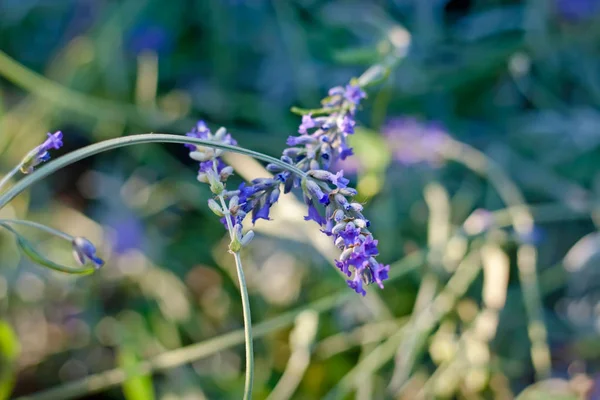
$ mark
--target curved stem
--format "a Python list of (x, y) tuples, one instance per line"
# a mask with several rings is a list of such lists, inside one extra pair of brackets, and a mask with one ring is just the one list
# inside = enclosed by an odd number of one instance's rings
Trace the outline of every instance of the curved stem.
[[(244, 400), (250, 400), (252, 395), (254, 368), (253, 340), (251, 314), (249, 299), (246, 282), (239, 251), (230, 250), (234, 257), (235, 261), (238, 280), (240, 289), (243, 313), (245, 346), (246, 358), (246, 372), (244, 394)], [(236, 240), (234, 228), (231, 218), (227, 211), (225, 217), (230, 238), (232, 243)], [(219, 194), (219, 199), (223, 210), (228, 210), (223, 194)]]
[(271, 163), (275, 164), (301, 177), (307, 177), (305, 172), (276, 158), (258, 152), (235, 146), (180, 135), (162, 134), (155, 134), (154, 133), (133, 135), (104, 141), (90, 145), (67, 154), (49, 163), (22, 179), (0, 197), (0, 209), (31, 185), (46, 177), (55, 171), (83, 159), (102, 152), (122, 147), (145, 143), (170, 143), (193, 144), (225, 150), (242, 154)]
[(66, 233), (45, 225), (32, 221), (24, 220), (4, 219), (0, 219), (0, 224), (15, 224), (27, 226), (38, 229), (59, 237), (66, 240), (70, 242), (73, 241), (74, 237)]
[(3, 186), (5, 186), (10, 180), (13, 177), (18, 173), (22, 165), (22, 163), (20, 163), (16, 166), (7, 174), (0, 181), (0, 191), (2, 190)]

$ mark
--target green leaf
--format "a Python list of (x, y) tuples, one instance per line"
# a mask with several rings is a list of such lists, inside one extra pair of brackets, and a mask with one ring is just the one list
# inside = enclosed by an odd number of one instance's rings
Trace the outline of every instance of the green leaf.
[(57, 271), (70, 274), (86, 275), (95, 272), (95, 269), (91, 267), (75, 268), (64, 266), (48, 259), (39, 252), (32, 243), (7, 224), (0, 223), (0, 225), (12, 233), (15, 237), (17, 241), (17, 244), (20, 249), (29, 259), (37, 264), (48, 268)]
[(343, 50), (338, 51), (333, 54), (333, 57), (335, 61), (342, 64), (363, 65), (370, 65), (377, 62), (381, 59), (381, 52), (376, 49), (372, 47), (360, 47), (358, 48), (351, 48)]
[(16, 377), (15, 361), (20, 351), (20, 347), (16, 333), (8, 323), (4, 321), (0, 321), (0, 400), (8, 399), (11, 393), (15, 383)]
[(127, 374), (132, 376), (123, 383), (123, 391), (124, 395), (127, 400), (153, 400), (155, 398), (151, 375), (147, 373), (145, 374), (140, 374), (137, 370), (139, 366), (139, 360), (134, 351), (128, 348), (121, 348), (119, 352), (118, 359), (119, 366), (124, 369)]

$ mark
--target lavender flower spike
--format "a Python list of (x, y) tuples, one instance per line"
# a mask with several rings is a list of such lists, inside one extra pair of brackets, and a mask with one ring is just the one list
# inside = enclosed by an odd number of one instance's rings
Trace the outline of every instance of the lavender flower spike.
[[(304, 219), (315, 221), (341, 251), (339, 259), (335, 261), (336, 266), (349, 278), (347, 285), (361, 295), (366, 295), (365, 285), (376, 283), (383, 288), (383, 283), (388, 277), (389, 266), (380, 264), (375, 258), (378, 254), (377, 244), (368, 228), (370, 223), (362, 214), (362, 206), (352, 200), (357, 190), (346, 186), (350, 183), (343, 175), (343, 171), (333, 173), (327, 169), (337, 161), (353, 154), (352, 150), (347, 144), (347, 136), (353, 134), (356, 122), (354, 116), (359, 103), (366, 95), (360, 86), (353, 82), (345, 87), (336, 87), (331, 89), (327, 98), (322, 101), (323, 109), (319, 112), (325, 115), (313, 119), (311, 114), (304, 115), (298, 131), (301, 135), (288, 137), (287, 143), (290, 147), (283, 152), (281, 161), (305, 172), (304, 176), (296, 175), (278, 165), (269, 164), (266, 169), (276, 175), (272, 178), (255, 179), (249, 184), (242, 183), (237, 190), (226, 191), (223, 183), (232, 172), (220, 158), (220, 151), (200, 146), (190, 146), (190, 157), (200, 162), (199, 181), (210, 183), (211, 190), (223, 200), (230, 199), (228, 208), (212, 200), (210, 205), (214, 213), (222, 217), (222, 222), (232, 222), (237, 232), (241, 232), (241, 225), (245, 216), (251, 212), (253, 224), (259, 219), (269, 219), (270, 208), (278, 201), (282, 184), (284, 194), (295, 188), (301, 187), (308, 214)], [(230, 135), (225, 134), (224, 127), (213, 136), (204, 123), (199, 122), (189, 136), (235, 144)], [(242, 238), (236, 241), (241, 246)]]
[(50, 155), (49, 151), (53, 149), (57, 150), (61, 148), (63, 144), (63, 135), (61, 131), (58, 131), (52, 134), (48, 132), (47, 139), (40, 145), (35, 148), (26, 155), (22, 161), (20, 169), (22, 173), (27, 174), (31, 173), (36, 166), (50, 159)]

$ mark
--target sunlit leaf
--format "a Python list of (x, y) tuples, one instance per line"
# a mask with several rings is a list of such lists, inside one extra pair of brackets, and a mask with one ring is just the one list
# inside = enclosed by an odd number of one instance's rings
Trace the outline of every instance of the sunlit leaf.
[(16, 371), (14, 367), (14, 363), (20, 351), (18, 339), (16, 334), (10, 325), (4, 321), (0, 321), (0, 399), (7, 399), (9, 396), (14, 386), (16, 375)]
[(123, 391), (124, 395), (127, 400), (153, 400), (155, 398), (151, 375), (149, 374), (141, 374), (135, 373), (135, 371), (139, 365), (139, 360), (133, 350), (126, 348), (121, 348), (118, 357), (119, 366), (127, 372), (131, 373), (132, 377), (127, 379), (123, 384)]

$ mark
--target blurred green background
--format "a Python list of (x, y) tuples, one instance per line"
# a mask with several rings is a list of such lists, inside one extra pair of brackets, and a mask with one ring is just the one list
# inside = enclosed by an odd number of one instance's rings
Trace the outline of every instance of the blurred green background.
[[(258, 221), (255, 241), (243, 254), (256, 333), (255, 399), (429, 399), (511, 399), (527, 388), (523, 399), (600, 399), (600, 279), (599, 195), (600, 191), (600, 2), (596, 0), (398, 0), (394, 1), (240, 0), (187, 1), (129, 0), (0, 0), (0, 168), (6, 173), (50, 131), (63, 130), (65, 147), (53, 156), (105, 139), (143, 132), (185, 133), (201, 118), (213, 128), (225, 125), (242, 146), (278, 157), (300, 122), (289, 107), (315, 108), (331, 86), (341, 85), (389, 56), (399, 59), (388, 79), (370, 89), (357, 118), (362, 126), (353, 137), (356, 158), (342, 165), (356, 187), (382, 252), (379, 260), (392, 265), (392, 280), (382, 292), (374, 286), (364, 299), (350, 291), (331, 263), (338, 253), (316, 227), (304, 221), (302, 200), (289, 195), (274, 208), (273, 221)], [(30, 399), (240, 399), (242, 394), (244, 361), (241, 305), (225, 230), (206, 205), (210, 190), (195, 181), (196, 168), (181, 145), (145, 145), (98, 155), (57, 172), (0, 211), (1, 218), (28, 218), (92, 240), (108, 263), (98, 274), (79, 278), (41, 269), (19, 253), (13, 237), (3, 231), (0, 237), (0, 399), (42, 393)], [(36, 230), (18, 227), (47, 257), (72, 264), (69, 246)], [(228, 156), (239, 181), (267, 175), (261, 164), (242, 156)], [(443, 132), (453, 138), (439, 147), (430, 132)]]

